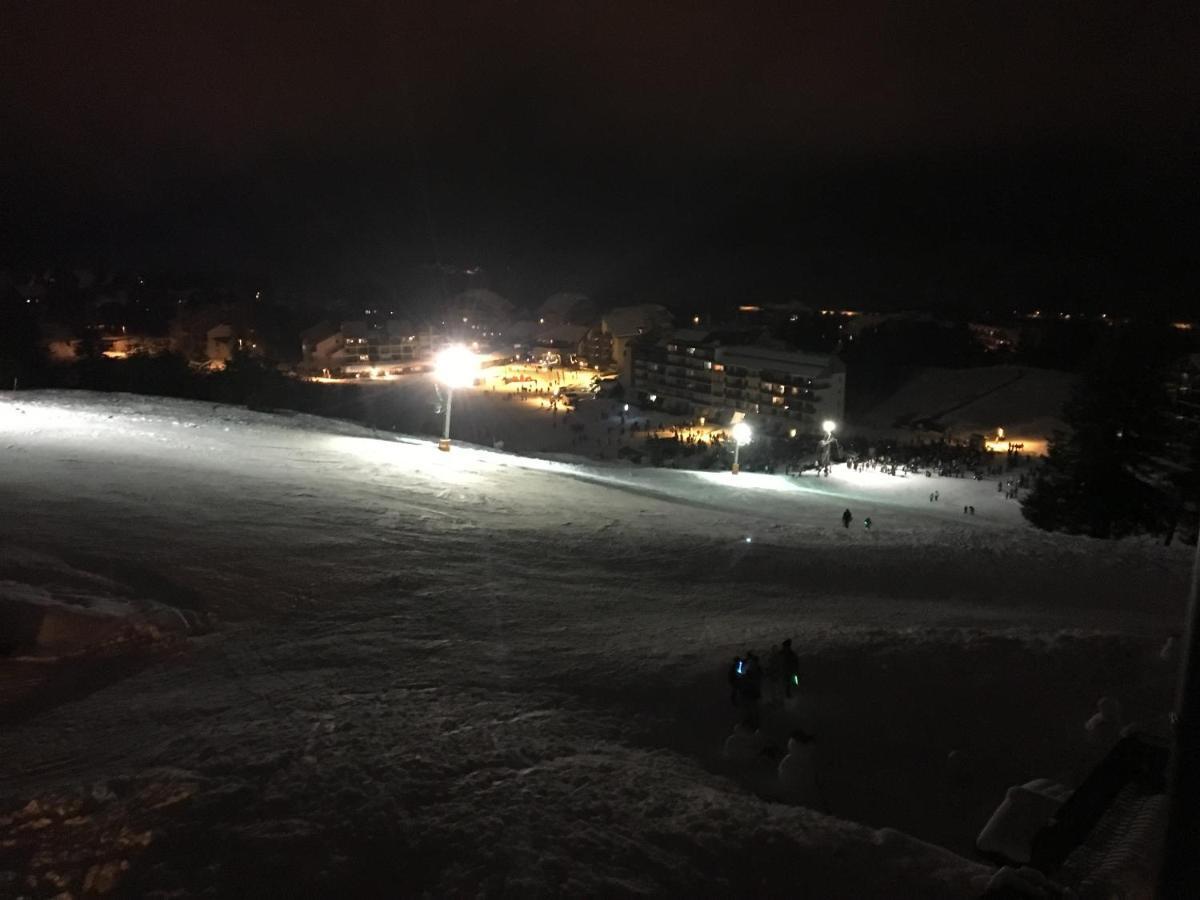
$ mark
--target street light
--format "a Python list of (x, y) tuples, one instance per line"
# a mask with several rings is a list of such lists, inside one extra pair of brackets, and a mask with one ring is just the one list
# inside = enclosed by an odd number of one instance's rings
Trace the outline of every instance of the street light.
[(824, 437), (820, 442), (820, 447), (821, 453), (819, 462), (822, 468), (828, 469), (831, 462), (832, 447), (835, 442), (833, 435), (836, 428), (836, 423), (832, 420), (827, 419), (822, 422), (822, 427), (825, 433)]
[(442, 350), (435, 359), (435, 378), (444, 385), (447, 390), (443, 436), (437, 445), (439, 450), (448, 452), (450, 448), (450, 423), (453, 392), (456, 387), (466, 387), (471, 385), (478, 370), (478, 359), (465, 346), (455, 345)]
[(732, 474), (738, 474), (739, 470), (739, 453), (741, 445), (750, 443), (752, 439), (752, 430), (746, 422), (742, 421), (734, 425), (731, 431), (735, 444), (735, 448), (734, 459), (732, 467)]

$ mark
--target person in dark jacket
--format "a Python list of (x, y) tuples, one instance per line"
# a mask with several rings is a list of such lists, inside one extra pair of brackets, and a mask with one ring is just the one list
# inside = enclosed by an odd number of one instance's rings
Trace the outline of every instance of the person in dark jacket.
[(844, 528), (848, 529), (853, 517), (850, 510), (848, 508), (844, 510), (841, 518)]
[(798, 657), (792, 647), (792, 640), (788, 638), (782, 642), (780, 654), (780, 674), (784, 681), (785, 697), (791, 697), (793, 686), (798, 688), (799, 668), (799, 662)]

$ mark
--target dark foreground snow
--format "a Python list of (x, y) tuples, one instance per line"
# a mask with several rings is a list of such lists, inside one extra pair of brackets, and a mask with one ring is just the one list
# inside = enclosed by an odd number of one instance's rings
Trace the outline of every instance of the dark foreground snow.
[[(1145, 544), (1106, 544), (1033, 532), (991, 484), (940, 479), (940, 503), (928, 503), (928, 481), (838, 471), (828, 480), (658, 471), (532, 460), (463, 447), (442, 455), (425, 441), (381, 439), (353, 426), (172, 400), (37, 392), (0, 399), (0, 599), (155, 611), (178, 608), (187, 622), (216, 619), (215, 632), (131, 643), (119, 659), (0, 661), (7, 685), (38, 684), (0, 713), (0, 894), (49, 895), (112, 883), (134, 895), (406, 893), (779, 893), (815, 897), (961, 897), (977, 893), (991, 869), (969, 858), (971, 842), (1008, 784), (1044, 775), (1073, 784), (1091, 759), (1082, 726), (1100, 695), (1120, 696), (1127, 716), (1153, 724), (1165, 712), (1173, 672), (1156, 651), (1181, 620), (1188, 554)], [(818, 734), (820, 783), (834, 817), (783, 802), (770, 763), (730, 764), (720, 749), (735, 720), (723, 678), (729, 657), (750, 647), (760, 651), (793, 635), (805, 678), (799, 703), (767, 712), (764, 728), (777, 744), (796, 726)], [(844, 507), (876, 521), (872, 532), (840, 527)]]

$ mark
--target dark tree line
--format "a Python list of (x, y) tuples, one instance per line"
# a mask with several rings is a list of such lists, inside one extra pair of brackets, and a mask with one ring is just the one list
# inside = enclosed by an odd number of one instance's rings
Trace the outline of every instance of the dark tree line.
[(1187, 347), (1167, 331), (1127, 327), (1114, 330), (1098, 343), (1078, 387), (1063, 412), (1069, 431), (1057, 435), (1022, 506), (1025, 517), (1039, 528), (1111, 538), (1140, 533), (1163, 535), (1169, 543), (1178, 531), (1189, 541), (1195, 540), (1200, 419), (1189, 401)]

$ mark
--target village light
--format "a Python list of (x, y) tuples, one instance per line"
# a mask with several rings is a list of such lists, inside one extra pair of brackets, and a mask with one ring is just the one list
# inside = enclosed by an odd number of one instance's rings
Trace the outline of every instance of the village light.
[(739, 453), (741, 445), (750, 443), (753, 435), (752, 430), (746, 422), (742, 421), (734, 425), (731, 431), (735, 444), (734, 460), (732, 467), (732, 474), (738, 474), (739, 470)]
[(435, 359), (435, 378), (447, 388), (443, 437), (438, 444), (439, 450), (450, 451), (450, 426), (452, 401), (454, 389), (471, 385), (478, 368), (478, 361), (475, 355), (465, 347), (460, 345), (453, 345), (441, 351)]

